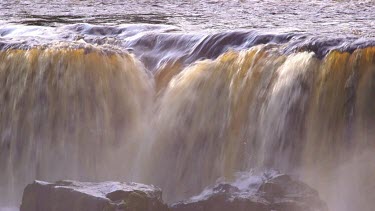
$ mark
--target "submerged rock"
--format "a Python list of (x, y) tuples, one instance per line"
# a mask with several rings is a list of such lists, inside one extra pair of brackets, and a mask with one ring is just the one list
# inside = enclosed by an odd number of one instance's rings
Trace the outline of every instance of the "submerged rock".
[(254, 176), (245, 180), (239, 181), (230, 184), (226, 183), (221, 183), (205, 190), (199, 195), (191, 198), (191, 199), (174, 204), (171, 207), (172, 211), (225, 211), (229, 210), (238, 211), (327, 211), (327, 206), (319, 197), (318, 193), (307, 185), (287, 175), (279, 174), (274, 174), (272, 175)]
[(49, 183), (38, 181), (33, 182), (35, 183), (30, 184), (25, 188), (20, 211), (167, 211), (168, 207), (162, 201), (162, 191), (157, 187), (134, 183), (108, 182), (96, 183), (69, 181), (61, 181), (54, 183)]

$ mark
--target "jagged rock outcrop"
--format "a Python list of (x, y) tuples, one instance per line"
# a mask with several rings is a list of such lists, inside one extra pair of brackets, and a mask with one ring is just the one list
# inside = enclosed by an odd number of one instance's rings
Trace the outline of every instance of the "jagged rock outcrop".
[(25, 188), (20, 211), (167, 211), (168, 207), (162, 201), (162, 191), (157, 187), (134, 183), (108, 182), (94, 183), (70, 181), (61, 181), (54, 183), (49, 183), (38, 181), (33, 182), (35, 183), (30, 184)]
[(307, 185), (286, 175), (278, 174), (264, 180), (253, 182), (246, 187), (237, 188), (235, 184), (230, 184), (224, 183), (218, 184), (212, 188), (204, 190), (201, 194), (188, 200), (177, 203), (171, 206), (172, 211), (226, 211), (230, 210), (237, 211), (327, 211), (327, 206), (319, 197), (318, 193)]

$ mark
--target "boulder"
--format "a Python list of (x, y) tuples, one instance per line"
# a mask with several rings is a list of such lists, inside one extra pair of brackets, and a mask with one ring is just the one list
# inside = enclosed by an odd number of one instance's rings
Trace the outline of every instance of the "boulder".
[(217, 184), (212, 188), (207, 188), (200, 194), (188, 200), (179, 202), (171, 206), (171, 211), (225, 211), (229, 210), (240, 211), (327, 211), (327, 206), (319, 197), (318, 193), (307, 185), (287, 175), (279, 174), (263, 176), (260, 180), (259, 177), (248, 179), (251, 182), (247, 184), (243, 181), (232, 183), (221, 183)]
[(159, 188), (142, 184), (134, 183), (108, 182), (95, 183), (71, 181), (67, 180), (54, 183), (49, 183), (40, 181), (36, 181), (25, 188), (20, 211), (131, 211), (226, 211), (230, 210), (237, 211), (327, 211), (327, 206), (319, 197), (317, 192), (304, 183), (288, 175), (272, 172), (259, 175), (246, 174), (246, 177), (240, 177), (234, 182), (230, 183), (222, 182), (205, 189), (202, 193), (187, 200), (172, 204), (169, 208), (162, 200), (162, 193)]
[(168, 209), (167, 205), (162, 202), (162, 193), (160, 189), (156, 187), (135, 183), (107, 182), (95, 183), (71, 181), (66, 180), (53, 183), (49, 183), (40, 181), (36, 181), (25, 188), (20, 211), (167, 211)]
[(277, 175), (269, 179), (262, 183), (258, 189), (258, 194), (259, 194), (270, 203), (271, 210), (284, 211), (324, 211), (328, 210), (327, 206), (320, 198), (318, 192), (310, 187), (306, 184), (298, 180), (294, 179), (290, 175), (280, 174), (282, 175)]

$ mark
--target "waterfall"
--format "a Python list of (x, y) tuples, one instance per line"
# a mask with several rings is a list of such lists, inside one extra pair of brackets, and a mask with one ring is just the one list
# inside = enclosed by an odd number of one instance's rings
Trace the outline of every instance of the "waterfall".
[(375, 197), (375, 187), (372, 183), (375, 177), (375, 48), (370, 45), (339, 45), (345, 48), (331, 47), (343, 43), (338, 41), (322, 47), (284, 35), (275, 36), (241, 32), (208, 36), (151, 33), (127, 39), (117, 46), (106, 43), (98, 44), (96, 39), (90, 38), (87, 43), (68, 41), (63, 44), (30, 45), (26, 47), (17, 43), (7, 45), (0, 50), (0, 170), (0, 182), (1, 204), (18, 203), (24, 186), (36, 179), (51, 181), (63, 179), (73, 179), (89, 181), (117, 180), (150, 183), (162, 187), (166, 201), (172, 202), (200, 193), (204, 188), (215, 183), (218, 178), (233, 179), (236, 173), (257, 168), (274, 169), (297, 176), (319, 191), (323, 200), (327, 201), (331, 210), (372, 210)]
[[(148, 181), (160, 185), (168, 196), (179, 199), (195, 194), (222, 176), (230, 178), (237, 171), (253, 168), (275, 168), (285, 172), (293, 172), (318, 189), (334, 210), (370, 209), (367, 205), (372, 203), (373, 192), (369, 185), (374, 177), (374, 164), (375, 158), (372, 154), (375, 144), (374, 106), (375, 102), (375, 48), (371, 47), (357, 50), (352, 53), (333, 51), (320, 60), (314, 53), (302, 52), (285, 55), (272, 46), (257, 46), (245, 51), (225, 53), (215, 60), (205, 60), (192, 65), (182, 70), (172, 78), (158, 100), (154, 120), (155, 135), (150, 149), (146, 176), (150, 177)], [(175, 67), (161, 70), (176, 72)], [(349, 204), (344, 201), (355, 201), (359, 204)], [(364, 196), (364, 190), (371, 194)]]
[(134, 162), (139, 147), (136, 141), (141, 140), (145, 122), (152, 97), (152, 81), (145, 71), (142, 65), (131, 55), (88, 46), (81, 48), (62, 46), (54, 46), (47, 48), (35, 48), (27, 50), (7, 50), (0, 53), (0, 156), (0, 168), (3, 172), (0, 176), (0, 193), (6, 193), (2, 200), (19, 199), (25, 185), (34, 179), (55, 180), (66, 178), (86, 180), (90, 180), (130, 178), (130, 163)]

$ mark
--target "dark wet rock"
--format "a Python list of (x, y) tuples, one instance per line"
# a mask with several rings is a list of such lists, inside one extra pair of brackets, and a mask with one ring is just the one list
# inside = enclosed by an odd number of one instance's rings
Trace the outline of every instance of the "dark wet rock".
[(257, 185), (253, 184), (244, 188), (239, 188), (232, 184), (219, 184), (210, 189), (204, 190), (199, 196), (193, 197), (191, 199), (174, 204), (171, 207), (172, 211), (225, 211), (229, 210), (242, 211), (327, 211), (327, 206), (319, 197), (318, 193), (307, 185), (286, 175), (275, 175), (270, 178), (264, 180)]
[(20, 211), (167, 211), (168, 207), (162, 202), (162, 193), (160, 189), (156, 187), (135, 183), (105, 182), (99, 183), (94, 183), (70, 181), (61, 181), (54, 183), (49, 183), (38, 181), (33, 182), (35, 183), (30, 184), (25, 188)]
[(270, 202), (271, 210), (284, 211), (322, 211), (327, 210), (326, 204), (320, 199), (317, 191), (311, 188), (306, 184), (298, 180), (294, 180), (288, 175), (278, 175), (266, 181), (259, 187), (258, 192), (265, 199)]
[(239, 198), (235, 198), (231, 201), (225, 201), (225, 197), (220, 198), (216, 196), (211, 198), (210, 198), (203, 202), (192, 203), (182, 204), (182, 203), (174, 205), (171, 209), (173, 210), (171, 211), (226, 211), (230, 210), (237, 211), (269, 211), (268, 207), (270, 207), (268, 205), (261, 202), (254, 201), (251, 199)]
[(172, 205), (168, 208), (162, 201), (162, 193), (160, 189), (155, 187), (136, 183), (105, 182), (99, 183), (94, 183), (70, 181), (61, 181), (54, 183), (49, 183), (36, 181), (25, 188), (21, 207), (21, 211), (97, 211), (169, 211), (226, 211), (230, 210), (237, 211), (327, 211), (327, 206), (319, 197), (317, 192), (304, 183), (287, 175), (272, 172), (271, 174), (266, 173), (260, 176), (255, 176), (251, 175), (245, 178), (242, 178), (233, 183), (220, 183), (210, 188), (205, 189), (202, 193), (185, 201), (182, 201)]

